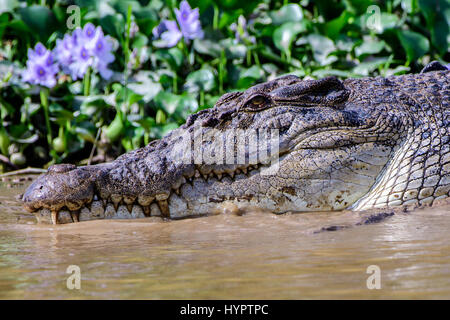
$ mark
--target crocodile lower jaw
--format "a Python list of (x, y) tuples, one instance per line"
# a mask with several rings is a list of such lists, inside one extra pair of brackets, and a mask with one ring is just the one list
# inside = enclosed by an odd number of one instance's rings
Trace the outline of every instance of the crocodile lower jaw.
[(182, 208), (187, 204), (181, 197), (181, 190), (186, 184), (192, 187), (197, 183), (216, 181), (233, 180), (241, 174), (247, 178), (260, 173), (261, 165), (247, 165), (249, 166), (239, 168), (232, 172), (202, 174), (199, 170), (195, 170), (194, 176), (188, 177), (184, 177), (182, 184), (176, 187), (173, 187), (169, 195), (163, 195), (157, 196), (143, 205), (139, 201), (138, 196), (131, 202), (123, 197), (118, 195), (104, 200), (96, 193), (91, 202), (84, 205), (79, 209), (75, 210), (70, 210), (65, 206), (58, 210), (52, 210), (48, 208), (42, 208), (35, 211), (33, 213), (39, 223), (62, 224), (84, 221), (104, 219), (136, 219), (150, 217), (157, 217), (173, 219), (226, 212), (232, 212), (237, 213), (241, 210), (238, 208), (248, 206), (253, 199), (245, 198), (210, 198), (201, 204), (202, 208), (198, 213), (192, 212), (195, 208), (189, 210), (189, 213)]

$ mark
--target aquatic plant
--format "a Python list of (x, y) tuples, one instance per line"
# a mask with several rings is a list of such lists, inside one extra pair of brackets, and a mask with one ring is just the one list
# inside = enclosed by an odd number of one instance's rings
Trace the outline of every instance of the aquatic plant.
[(84, 163), (106, 161), (135, 148), (141, 147), (182, 124), (191, 113), (212, 106), (222, 94), (230, 91), (243, 90), (256, 83), (266, 81), (288, 73), (301, 77), (320, 78), (332, 75), (340, 77), (387, 76), (419, 71), (430, 61), (439, 60), (445, 64), (449, 62), (449, 33), (446, 1), (399, 0), (378, 3), (379, 12), (373, 9), (373, 0), (328, 1), (324, 0), (310, 1), (239, 1), (235, 0), (167, 1), (107, 0), (73, 1), (80, 7), (80, 23), (78, 27), (67, 23), (71, 18), (66, 2), (29, 0), (25, 3), (7, 0), (0, 9), (0, 132), (1, 170), (32, 165), (45, 167), (58, 162)]

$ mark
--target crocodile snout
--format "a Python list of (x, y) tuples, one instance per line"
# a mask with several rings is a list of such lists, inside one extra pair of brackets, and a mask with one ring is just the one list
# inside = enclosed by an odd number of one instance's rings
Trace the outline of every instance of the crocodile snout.
[(25, 208), (30, 212), (34, 212), (40, 209), (48, 209), (53, 212), (57, 212), (63, 208), (73, 211), (79, 210), (82, 206), (92, 201), (94, 193), (94, 187), (95, 175), (84, 167), (77, 168), (73, 165), (68, 165), (64, 164), (51, 166), (46, 173), (38, 178), (30, 185), (22, 196), (22, 200)]

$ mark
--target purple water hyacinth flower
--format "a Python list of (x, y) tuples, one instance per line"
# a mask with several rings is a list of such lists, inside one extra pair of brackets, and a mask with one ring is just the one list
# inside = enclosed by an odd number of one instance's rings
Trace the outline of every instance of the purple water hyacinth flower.
[(174, 21), (167, 20), (163, 20), (163, 21), (151, 31), (155, 38), (160, 38), (162, 41), (154, 43), (156, 47), (173, 47), (178, 43), (182, 36), (182, 34), (178, 28), (177, 23)]
[(450, 69), (450, 64), (448, 64), (445, 66), (449, 71)]
[(103, 37), (99, 37), (95, 43), (95, 46), (93, 50), (94, 56), (94, 65), (104, 79), (110, 79), (113, 73), (110, 69), (107, 68), (108, 64), (114, 61), (115, 59), (114, 55), (111, 53), (112, 47), (111, 43), (108, 36), (103, 38)]
[[(254, 44), (256, 43), (256, 39), (254, 36), (250, 36), (248, 32), (247, 23), (247, 22), (244, 16), (240, 15), (238, 19), (238, 23), (234, 23), (230, 25), (230, 29), (234, 32), (235, 32), (235, 43), (241, 42), (249, 42)], [(251, 22), (253, 21), (249, 21), (249, 25)]]
[(72, 39), (75, 46), (83, 42), (83, 30), (81, 28), (77, 27), (72, 33)]
[(75, 41), (73, 36), (66, 34), (62, 40), (57, 38), (56, 42), (56, 46), (54, 50), (54, 53), (56, 58), (60, 64), (62, 68), (63, 72), (67, 73), (71, 72), (69, 70), (69, 66), (73, 61), (73, 53), (75, 45)]
[(58, 71), (58, 65), (54, 63), (53, 58), (51, 51), (47, 50), (41, 43), (37, 43), (34, 50), (30, 49), (28, 50), (28, 54), (27, 69), (23, 72), (22, 77), (23, 81), (33, 84), (40, 85), (50, 88), (54, 87), (56, 84), (56, 80), (55, 76)]
[(87, 71), (87, 69), (93, 65), (93, 59), (89, 50), (83, 45), (79, 45), (74, 48), (72, 59), (73, 58), (72, 63), (68, 66), (69, 70), (69, 74), (70, 74), (73, 80), (75, 80), (79, 78), (82, 79)]
[(199, 15), (199, 8), (191, 9), (191, 8), (188, 2), (184, 0), (180, 5), (180, 9), (175, 9), (176, 18), (181, 29), (182, 34), (186, 41), (192, 40), (196, 38), (203, 38), (204, 34), (200, 24)]
[(85, 41), (93, 41), (96, 36), (99, 29), (101, 30), (100, 27), (96, 28), (95, 27), (92, 23), (88, 23), (83, 27), (82, 32), (82, 37), (83, 37)]
[(30, 49), (28, 51), (28, 59), (34, 61), (38, 60), (36, 59), (46, 58), (45, 56), (47, 52), (47, 50), (43, 44), (41, 43), (37, 43), (35, 46), (34, 50)]
[(112, 72), (107, 65), (115, 60), (112, 50), (111, 38), (103, 33), (101, 27), (95, 27), (92, 23), (87, 23), (84, 27), (75, 29), (71, 35), (66, 34), (63, 40), (57, 40), (57, 44), (55, 48), (55, 54), (61, 66), (63, 71), (71, 76), (73, 80), (80, 79), (84, 77), (89, 67), (99, 72), (104, 79), (108, 79), (112, 76)]
[[(135, 21), (131, 21), (130, 28), (130, 35), (129, 33), (130, 38), (134, 38), (137, 32), (139, 32), (139, 28)], [(126, 34), (126, 29), (125, 32)]]
[[(198, 38), (203, 38), (204, 34), (199, 19), (199, 8), (192, 9), (187, 1), (182, 1), (180, 5), (180, 9), (175, 9), (176, 18), (178, 22), (168, 20), (164, 20), (156, 27), (152, 31), (154, 38), (161, 40), (153, 43), (157, 47), (174, 47), (180, 40), (183, 36), (187, 44), (193, 39)], [(178, 27), (179, 24), (180, 30)]]
[(115, 59), (114, 55), (111, 53), (112, 49), (112, 42), (110, 36), (104, 36), (102, 29), (99, 27), (97, 27), (94, 32), (94, 36), (86, 45), (93, 57), (93, 64), (94, 68), (98, 70), (101, 76), (105, 79), (109, 79), (112, 75), (112, 71), (107, 68), (108, 64), (114, 61)]

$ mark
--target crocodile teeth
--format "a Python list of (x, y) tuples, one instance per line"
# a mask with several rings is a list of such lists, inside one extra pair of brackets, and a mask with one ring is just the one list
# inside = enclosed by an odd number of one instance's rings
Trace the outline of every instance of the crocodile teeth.
[(132, 213), (133, 205), (134, 204), (126, 204), (127, 209), (130, 214)]
[(160, 200), (162, 201), (158, 201), (158, 205), (161, 212), (164, 217), (170, 218), (170, 213), (168, 204), (167, 200)]
[(247, 168), (243, 168), (241, 169), (244, 174), (247, 174), (248, 173)]
[(115, 209), (117, 212), (120, 203), (122, 199), (122, 196), (120, 195), (115, 194), (111, 195), (111, 200), (113, 203)]
[(136, 199), (136, 197), (130, 196), (125, 196), (124, 195), (123, 200), (125, 203), (126, 204), (134, 204), (134, 203)]
[(67, 201), (66, 203), (66, 207), (70, 210), (76, 211), (77, 210), (81, 207), (81, 205), (75, 202), (73, 202)]
[(70, 211), (70, 215), (71, 215), (73, 221), (75, 222), (79, 222), (79, 210), (74, 210), (76, 211)]
[(156, 200), (158, 201), (167, 200), (169, 198), (169, 194), (163, 193), (159, 194), (158, 193), (155, 197)]
[(52, 211), (51, 214), (51, 218), (52, 222), (54, 225), (58, 224), (58, 212), (56, 211)]
[(137, 199), (139, 204), (142, 206), (150, 206), (150, 205), (153, 201), (155, 198), (151, 196), (141, 195), (139, 195)]
[(142, 207), (143, 209), (144, 214), (146, 217), (150, 217), (151, 213), (151, 208), (149, 204), (148, 206), (144, 206)]
[(196, 169), (194, 176), (195, 178), (199, 178), (200, 176), (200, 172), (197, 170)]
[(220, 180), (222, 179), (222, 173), (221, 175), (220, 173), (216, 175), (219, 181)]

